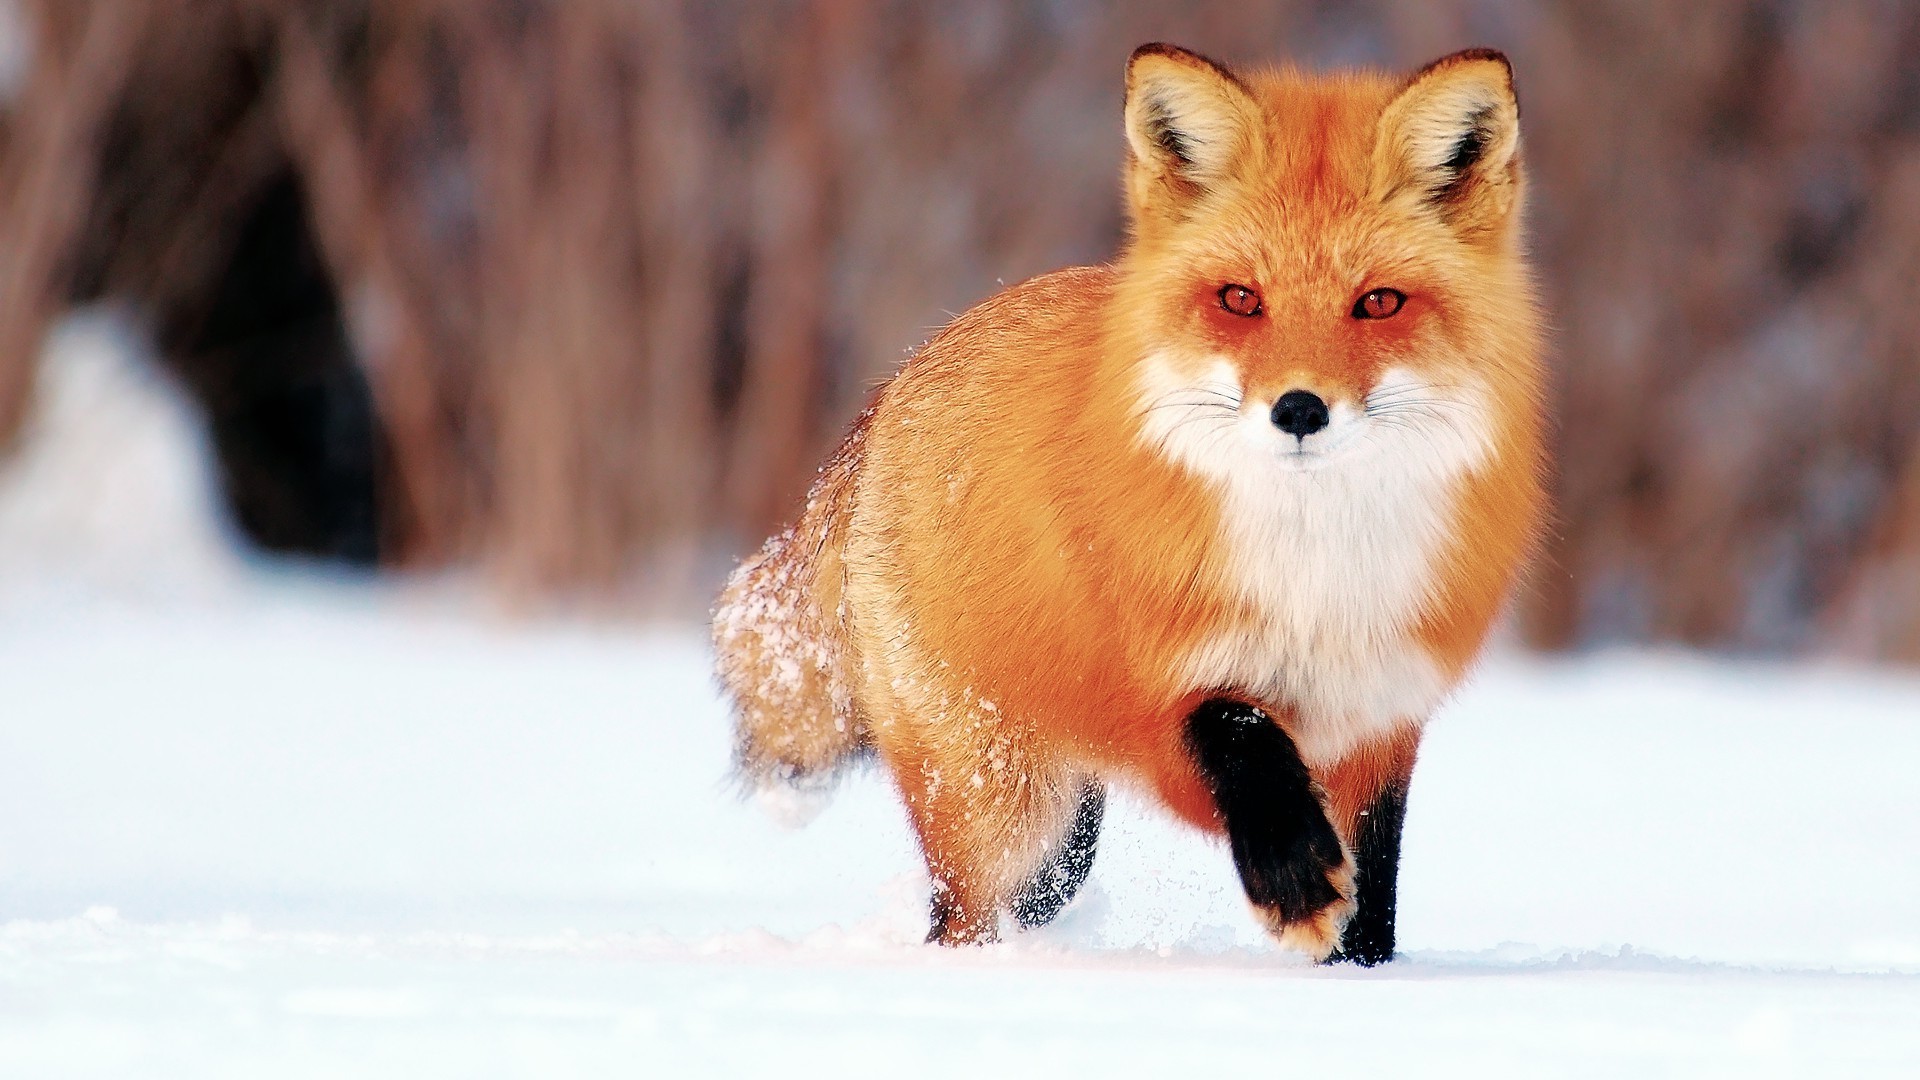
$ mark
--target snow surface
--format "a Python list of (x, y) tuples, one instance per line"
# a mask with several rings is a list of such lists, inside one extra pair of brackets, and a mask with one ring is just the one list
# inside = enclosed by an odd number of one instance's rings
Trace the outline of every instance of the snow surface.
[[(1089, 886), (1053, 927), (959, 953), (923, 946), (926, 883), (901, 813), (882, 776), (854, 775), (807, 829), (784, 831), (729, 784), (726, 722), (699, 629), (503, 620), (453, 582), (371, 585), (241, 557), (212, 519), (191, 412), (133, 364), (100, 326), (80, 323), (55, 342), (33, 441), (0, 475), (0, 1077), (1158, 1075), (1237, 1070), (1419, 1076), (1915, 1076), (1920, 1063), (1920, 676), (1628, 652), (1557, 661), (1498, 656), (1433, 725), (1412, 792), (1403, 874), (1400, 961), (1370, 971), (1313, 967), (1268, 945), (1245, 909), (1226, 852), (1132, 797), (1114, 799)], [(157, 570), (134, 572), (137, 536), (166, 549)]]

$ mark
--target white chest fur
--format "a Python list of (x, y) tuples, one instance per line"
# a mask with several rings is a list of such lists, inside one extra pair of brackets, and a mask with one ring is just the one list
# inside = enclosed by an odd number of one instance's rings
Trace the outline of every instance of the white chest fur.
[(1156, 359), (1145, 364), (1143, 439), (1218, 491), (1225, 513), (1218, 564), (1227, 586), (1239, 592), (1251, 613), (1242, 625), (1221, 628), (1190, 653), (1182, 671), (1189, 689), (1231, 688), (1292, 709), (1294, 738), (1309, 765), (1331, 764), (1367, 737), (1424, 720), (1451, 687), (1410, 632), (1432, 597), (1436, 558), (1454, 525), (1453, 506), (1460, 479), (1492, 452), (1485, 395), (1476, 386), (1437, 387), (1401, 369), (1387, 371), (1363, 408), (1336, 402), (1328, 428), (1301, 441), (1273, 427), (1267, 402), (1242, 394), (1233, 367), (1220, 360), (1200, 380), (1182, 379), (1171, 365)]

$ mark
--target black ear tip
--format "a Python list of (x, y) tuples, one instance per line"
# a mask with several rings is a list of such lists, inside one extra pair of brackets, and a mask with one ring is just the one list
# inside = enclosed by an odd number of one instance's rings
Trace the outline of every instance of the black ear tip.
[(1128, 66), (1129, 74), (1141, 60), (1151, 57), (1163, 58), (1193, 70), (1211, 71), (1219, 77), (1236, 84), (1241, 81), (1228, 66), (1207, 56), (1179, 46), (1163, 42), (1150, 42), (1137, 47), (1129, 57)]
[(1454, 56), (1458, 61), (1489, 61), (1498, 62), (1511, 73), (1512, 67), (1511, 62), (1504, 52), (1490, 47), (1476, 47), (1463, 50)]
[(1513, 65), (1504, 52), (1490, 47), (1473, 47), (1449, 54), (1431, 62), (1415, 73), (1415, 80), (1432, 72), (1462, 64), (1481, 62), (1494, 62), (1500, 64), (1505, 72), (1508, 83), (1511, 85), (1513, 78)]
[(1129, 58), (1129, 66), (1147, 56), (1160, 56), (1178, 60), (1197, 58), (1192, 52), (1172, 44), (1161, 42), (1150, 42), (1141, 45), (1134, 50)]

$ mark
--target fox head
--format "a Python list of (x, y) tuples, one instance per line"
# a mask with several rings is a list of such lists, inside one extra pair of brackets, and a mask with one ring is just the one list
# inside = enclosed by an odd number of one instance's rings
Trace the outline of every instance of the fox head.
[(1537, 415), (1538, 316), (1519, 241), (1524, 186), (1519, 157), (1519, 111), (1509, 64), (1499, 52), (1473, 50), (1444, 57), (1404, 81), (1366, 72), (1314, 77), (1285, 70), (1242, 77), (1195, 53), (1155, 43), (1133, 53), (1126, 76), (1125, 130), (1130, 154), (1124, 174), (1132, 237), (1119, 263), (1113, 331), (1135, 371), (1143, 437), (1208, 472), (1239, 467), (1252, 458), (1306, 471), (1382, 454), (1449, 454), (1465, 467), (1486, 456), (1506, 428)]

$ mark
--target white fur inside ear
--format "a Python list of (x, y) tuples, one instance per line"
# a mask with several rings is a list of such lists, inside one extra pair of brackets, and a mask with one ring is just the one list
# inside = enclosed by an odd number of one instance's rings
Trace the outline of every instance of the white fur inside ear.
[(1439, 87), (1407, 119), (1404, 134), (1409, 158), (1416, 169), (1443, 173), (1450, 177), (1462, 168), (1478, 164), (1496, 166), (1503, 163), (1513, 141), (1503, 129), (1511, 123), (1511, 111), (1504, 96), (1496, 88), (1476, 81)]
[(1204, 186), (1227, 175), (1244, 139), (1246, 122), (1236, 87), (1217, 75), (1161, 61), (1138, 73), (1126, 106), (1126, 124), (1128, 140), (1137, 159), (1174, 172), (1186, 179)]
[(1446, 58), (1420, 75), (1389, 104), (1381, 118), (1376, 141), (1374, 182), (1376, 195), (1384, 200), (1405, 192), (1418, 200), (1449, 204), (1449, 220), (1482, 228), (1495, 222), (1515, 205), (1514, 164), (1519, 138), (1519, 111), (1506, 61), (1490, 55)]

